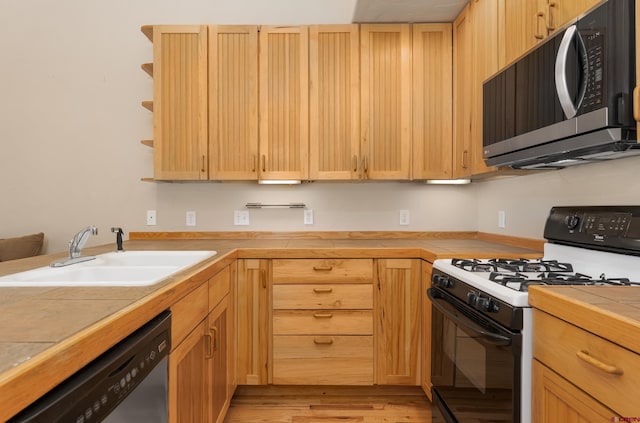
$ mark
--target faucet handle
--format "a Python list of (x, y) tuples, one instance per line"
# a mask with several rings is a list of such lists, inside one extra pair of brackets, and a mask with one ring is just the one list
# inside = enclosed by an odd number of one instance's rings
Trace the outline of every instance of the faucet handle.
[(111, 231), (112, 233), (116, 233), (123, 234), (123, 231), (121, 227), (111, 227)]

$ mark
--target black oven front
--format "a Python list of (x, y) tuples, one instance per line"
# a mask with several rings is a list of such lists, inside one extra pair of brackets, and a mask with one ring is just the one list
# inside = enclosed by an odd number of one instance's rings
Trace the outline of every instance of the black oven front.
[(522, 335), (520, 331), (508, 329), (442, 289), (436, 287), (428, 289), (428, 295), (432, 303), (432, 365), (431, 372), (433, 401), (447, 423), (459, 423), (471, 421), (509, 422), (522, 423), (520, 419)]

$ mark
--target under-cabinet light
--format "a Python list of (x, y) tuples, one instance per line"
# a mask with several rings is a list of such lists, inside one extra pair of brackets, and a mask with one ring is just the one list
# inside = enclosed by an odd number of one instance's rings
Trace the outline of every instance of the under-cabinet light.
[(426, 184), (432, 184), (451, 185), (460, 185), (467, 184), (471, 183), (471, 179), (428, 179), (430, 180), (426, 180)]
[(258, 182), (259, 184), (272, 185), (290, 185), (301, 184), (301, 180), (259, 180)]

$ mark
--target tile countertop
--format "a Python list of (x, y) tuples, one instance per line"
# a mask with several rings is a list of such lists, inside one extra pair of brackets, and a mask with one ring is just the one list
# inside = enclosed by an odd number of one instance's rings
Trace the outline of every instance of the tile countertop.
[[(0, 326), (0, 421), (4, 421), (26, 406), (149, 320), (238, 258), (361, 258), (420, 258), (431, 261), (439, 257), (541, 257), (540, 251), (474, 237), (466, 237), (459, 234), (451, 239), (441, 235), (433, 239), (184, 239), (174, 240), (152, 239), (125, 241), (124, 250), (216, 250), (217, 255), (150, 287), (62, 287), (0, 288), (0, 313), (3, 322)], [(60, 253), (0, 263), (0, 276), (47, 265), (54, 260), (65, 258), (66, 254)], [(84, 249), (84, 255), (92, 255), (112, 251), (114, 244)]]
[(529, 302), (532, 306), (626, 348), (640, 355), (640, 286), (568, 286), (536, 287), (532, 286), (529, 290)]

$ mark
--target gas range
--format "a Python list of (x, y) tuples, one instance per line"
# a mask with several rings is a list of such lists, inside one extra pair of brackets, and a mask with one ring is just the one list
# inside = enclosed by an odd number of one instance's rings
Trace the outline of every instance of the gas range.
[(446, 417), (445, 421), (462, 422), (469, 413), (479, 418), (495, 419), (495, 410), (501, 410), (498, 420), (519, 423), (531, 423), (532, 310), (528, 302), (528, 288), (533, 285), (640, 286), (640, 206), (589, 206), (585, 207), (553, 207), (546, 222), (544, 236), (546, 240), (542, 259), (491, 258), (487, 259), (439, 259), (433, 263), (432, 286), (427, 293), (432, 305), (432, 391), (434, 402)]

